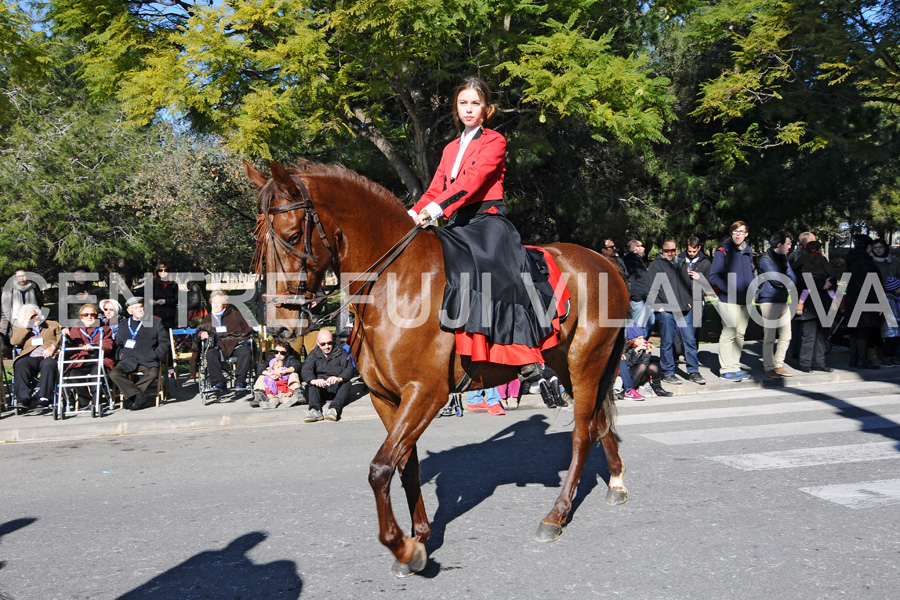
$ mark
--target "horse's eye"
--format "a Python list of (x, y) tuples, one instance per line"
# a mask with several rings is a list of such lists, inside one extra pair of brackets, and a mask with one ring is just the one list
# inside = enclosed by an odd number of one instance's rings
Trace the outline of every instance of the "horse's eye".
[(288, 241), (291, 245), (296, 245), (300, 242), (301, 236), (301, 232), (298, 231), (291, 235)]

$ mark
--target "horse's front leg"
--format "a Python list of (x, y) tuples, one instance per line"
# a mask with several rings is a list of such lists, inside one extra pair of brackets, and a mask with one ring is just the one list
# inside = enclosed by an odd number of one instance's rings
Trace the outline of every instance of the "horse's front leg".
[[(415, 508), (410, 507), (414, 520), (427, 520), (418, 485), (418, 459), (414, 452), (415, 444), (440, 409), (440, 405), (431, 406), (426, 400), (420, 406), (409, 398), (403, 402), (394, 417), (393, 426), (370, 466), (369, 482), (374, 492), (380, 528), (379, 539), (397, 558), (391, 572), (400, 577), (408, 576), (423, 569), (427, 562), (427, 553), (423, 542), (418, 539), (420, 526), (415, 538), (404, 536), (393, 513), (390, 495), (390, 486), (394, 471), (405, 465), (406, 475), (401, 474), (408, 499), (415, 498)], [(414, 475), (417, 484), (410, 483)]]

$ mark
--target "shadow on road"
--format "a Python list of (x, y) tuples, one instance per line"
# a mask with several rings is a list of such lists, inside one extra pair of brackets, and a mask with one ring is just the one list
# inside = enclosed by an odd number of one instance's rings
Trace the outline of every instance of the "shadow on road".
[(268, 537), (264, 532), (255, 531), (237, 538), (222, 550), (206, 551), (196, 555), (121, 596), (118, 600), (154, 599), (158, 600), (181, 599), (254, 599), (296, 600), (301, 594), (302, 584), (295, 562), (286, 560), (256, 565), (245, 554)]
[[(483, 442), (461, 446), (440, 452), (430, 454), (420, 462), (420, 479), (423, 484), (435, 480), (438, 505), (431, 522), (432, 534), (426, 546), (430, 554), (441, 547), (448, 524), (493, 495), (498, 486), (512, 484), (522, 487), (532, 484), (561, 488), (562, 480), (561, 473), (569, 468), (571, 457), (571, 432), (547, 434), (548, 424), (546, 416), (539, 414), (509, 426)], [(602, 447), (594, 447), (587, 461), (573, 503), (572, 515), (602, 477), (607, 482), (609, 475)], [(555, 498), (547, 497), (547, 513), (551, 508)], [(534, 514), (535, 528), (544, 514)]]
[[(28, 517), (26, 518), (21, 518), (12, 520), (2, 524), (0, 524), (0, 538), (32, 524), (38, 520), (34, 517)], [(0, 560), (0, 570), (5, 566), (5, 561)], [(0, 599), (4, 596), (0, 595)]]

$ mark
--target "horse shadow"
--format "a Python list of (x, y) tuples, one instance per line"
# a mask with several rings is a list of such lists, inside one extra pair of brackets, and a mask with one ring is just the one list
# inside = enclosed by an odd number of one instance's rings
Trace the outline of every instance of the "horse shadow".
[[(8, 521), (0, 525), (0, 538), (32, 524), (38, 520), (34, 517), (27, 517), (25, 518), (21, 518)], [(0, 561), (0, 570), (6, 565), (5, 561)]]
[(267, 534), (256, 531), (238, 537), (222, 550), (205, 551), (194, 556), (121, 596), (117, 600), (129, 600), (152, 599), (161, 600), (190, 598), (195, 599), (228, 599), (249, 598), (271, 600), (296, 600), (302, 592), (302, 581), (297, 572), (296, 564), (292, 561), (282, 560), (264, 564), (254, 564), (246, 554), (265, 539)]
[[(442, 547), (447, 526), (456, 519), (492, 496), (500, 485), (561, 487), (563, 479), (560, 472), (568, 470), (571, 458), (571, 432), (547, 433), (549, 424), (545, 415), (539, 414), (511, 425), (482, 442), (455, 447), (441, 452), (431, 453), (420, 461), (420, 481), (424, 483), (435, 481), (438, 506), (431, 520), (431, 536), (426, 545), (429, 554)], [(574, 498), (570, 519), (601, 478), (608, 482), (609, 473), (603, 449), (595, 446), (587, 460)], [(535, 515), (535, 525), (544, 514)], [(548, 498), (548, 511), (551, 506)]]

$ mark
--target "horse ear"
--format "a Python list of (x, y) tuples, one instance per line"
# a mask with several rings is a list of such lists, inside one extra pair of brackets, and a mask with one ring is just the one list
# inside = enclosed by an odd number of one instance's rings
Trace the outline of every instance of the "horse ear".
[(270, 166), (273, 180), (277, 183), (292, 197), (299, 195), (299, 191), (290, 174), (282, 165), (275, 161), (270, 161)]
[(252, 164), (245, 159), (242, 160), (247, 176), (257, 188), (262, 188), (267, 183), (269, 178), (259, 171), (254, 168)]

